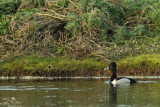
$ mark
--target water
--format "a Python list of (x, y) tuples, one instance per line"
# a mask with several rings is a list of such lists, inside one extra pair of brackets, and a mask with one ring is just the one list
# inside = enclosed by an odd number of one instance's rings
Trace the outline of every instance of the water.
[(56, 79), (44, 81), (36, 80), (26, 81), (6, 80), (0, 81), (0, 107), (55, 107), (108, 107), (141, 107), (145, 106), (151, 107), (155, 107), (160, 105), (160, 79), (138, 79), (138, 83), (130, 86), (123, 86), (111, 87), (108, 81), (108, 78), (104, 79)]

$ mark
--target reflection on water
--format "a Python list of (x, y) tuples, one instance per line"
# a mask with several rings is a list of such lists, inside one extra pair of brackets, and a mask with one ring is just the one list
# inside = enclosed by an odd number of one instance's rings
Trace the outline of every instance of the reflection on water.
[(155, 79), (157, 80), (151, 79), (143, 80), (139, 80), (138, 83), (130, 86), (118, 86), (114, 87), (109, 84), (108, 79), (86, 79), (70, 80), (66, 79), (68, 80), (63, 80), (41, 81), (7, 81), (0, 81), (0, 106), (11, 106), (19, 107), (23, 106), (28, 107), (32, 106), (33, 107), (43, 107), (41, 106), (48, 107), (52, 106), (59, 107), (63, 107), (67, 106), (79, 107), (83, 106), (88, 107), (93, 107), (97, 106), (100, 107), (104, 107), (109, 106), (107, 107), (128, 106), (139, 106), (137, 107), (146, 106), (159, 106), (160, 104), (159, 100), (160, 96), (160, 90), (159, 92), (160, 86), (160, 79)]
[(117, 104), (117, 87), (110, 86), (109, 91), (109, 105), (112, 106), (116, 106)]

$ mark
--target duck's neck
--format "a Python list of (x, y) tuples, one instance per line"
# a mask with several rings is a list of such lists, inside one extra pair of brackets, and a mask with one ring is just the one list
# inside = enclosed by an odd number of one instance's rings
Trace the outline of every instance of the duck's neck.
[(110, 82), (111, 82), (115, 79), (117, 78), (116, 74), (113, 73), (111, 77), (110, 78)]

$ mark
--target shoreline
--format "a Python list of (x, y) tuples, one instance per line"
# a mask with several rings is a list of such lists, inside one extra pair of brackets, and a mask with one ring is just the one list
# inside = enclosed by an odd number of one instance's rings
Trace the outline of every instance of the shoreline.
[[(74, 77), (47, 77), (33, 76), (24, 76), (18, 77), (14, 76), (10, 77), (1, 76), (0, 79), (1, 80), (50, 80), (65, 79), (69, 79), (73, 80), (86, 79), (86, 80), (91, 79), (109, 79), (110, 77), (111, 76), (103, 77), (95, 77), (97, 76), (89, 77), (82, 76)], [(138, 79), (160, 79), (160, 76), (118, 76), (120, 77), (124, 77)]]
[[(106, 71), (102, 70), (111, 62), (105, 62), (100, 60), (92, 59), (94, 58), (82, 59), (74, 59), (63, 57), (50, 57), (30, 56), (19, 56), (21, 57), (14, 58), (7, 61), (1, 62), (0, 63), (0, 76), (11, 77), (20, 77), (24, 76), (43, 77), (103, 77), (110, 76), (111, 71)], [(128, 57), (125, 59), (120, 59), (117, 61), (117, 76), (123, 76), (121, 75), (132, 76), (160, 76), (160, 55), (156, 54), (149, 54), (145, 55), (141, 55), (136, 57)]]

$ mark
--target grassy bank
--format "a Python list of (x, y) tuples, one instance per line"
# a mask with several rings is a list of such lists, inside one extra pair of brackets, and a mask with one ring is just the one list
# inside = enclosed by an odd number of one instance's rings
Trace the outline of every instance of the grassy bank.
[(104, 75), (102, 71), (105, 66), (105, 63), (92, 59), (77, 60), (73, 59), (66, 58), (60, 57), (47, 57), (29, 56), (22, 56), (17, 58), (11, 59), (2, 63), (0, 63), (0, 75), (3, 76), (102, 76)]
[(135, 75), (147, 76), (145, 75), (150, 76), (148, 75), (153, 76), (159, 76), (160, 74), (160, 55), (158, 54), (149, 54), (147, 55), (143, 55), (136, 57), (129, 57), (125, 59), (118, 61), (118, 72), (119, 74), (128, 75), (132, 75), (137, 76)]
[[(21, 56), (16, 58), (0, 63), (0, 76), (55, 76), (53, 77), (60, 76), (64, 77), (69, 76), (109, 76), (111, 72), (107, 71), (103, 71), (104, 67), (105, 67), (110, 63), (100, 61), (93, 59), (85, 59), (81, 60), (71, 59), (63, 57), (50, 57), (30, 56)], [(148, 55), (143, 55), (136, 57), (132, 57), (117, 61), (118, 68), (117, 71), (117, 75), (121, 75), (140, 76), (150, 75), (155, 76), (160, 75), (160, 55), (156, 54), (150, 54)]]

